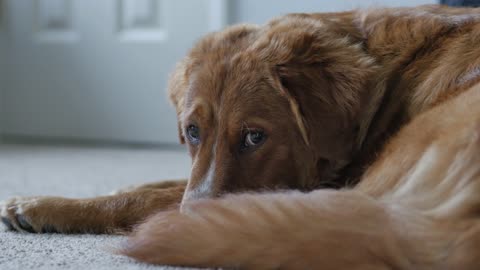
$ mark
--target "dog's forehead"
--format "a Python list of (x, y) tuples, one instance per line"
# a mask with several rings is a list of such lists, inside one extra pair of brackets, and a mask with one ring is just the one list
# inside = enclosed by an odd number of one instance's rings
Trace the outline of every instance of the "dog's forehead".
[(231, 55), (227, 55), (222, 58), (216, 55), (207, 58), (195, 70), (191, 75), (190, 80), (190, 96), (201, 96), (213, 103), (219, 104), (229, 99), (254, 99), (268, 88), (269, 84), (269, 76), (266, 65), (256, 58), (244, 53), (238, 53)]
[(250, 58), (238, 56), (233, 59), (215, 62), (215, 61), (204, 62), (202, 66), (197, 69), (191, 78), (190, 89), (187, 98), (187, 106), (191, 111), (195, 111), (199, 104), (198, 100), (202, 100), (201, 105), (209, 107), (208, 111), (215, 115), (216, 121), (227, 123), (235, 125), (254, 117), (265, 117), (280, 114), (285, 106), (285, 100), (277, 90), (272, 87), (268, 77), (266, 66)]

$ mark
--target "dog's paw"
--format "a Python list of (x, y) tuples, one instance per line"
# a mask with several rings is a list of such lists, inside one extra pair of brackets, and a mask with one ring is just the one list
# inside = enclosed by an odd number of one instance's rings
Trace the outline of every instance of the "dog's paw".
[(0, 202), (0, 219), (6, 228), (8, 230), (29, 233), (51, 233), (56, 232), (56, 229), (48, 222), (49, 212), (53, 210), (50, 206), (52, 200), (47, 197), (15, 197), (8, 200)]

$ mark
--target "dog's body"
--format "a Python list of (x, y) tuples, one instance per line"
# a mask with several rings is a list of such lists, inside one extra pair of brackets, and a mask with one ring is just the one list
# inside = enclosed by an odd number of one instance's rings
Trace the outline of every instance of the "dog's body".
[[(294, 14), (281, 17), (262, 27), (246, 25), (234, 27), (205, 37), (178, 66), (171, 79), (170, 96), (177, 109), (181, 142), (187, 142), (193, 160), (192, 173), (189, 181), (146, 186), (111, 196), (86, 200), (47, 198), (13, 199), (2, 206), (2, 218), (13, 230), (37, 232), (107, 232), (130, 228), (152, 214), (182, 202), (182, 211), (172, 210), (156, 214), (136, 230), (123, 253), (143, 261), (165, 264), (236, 267), (258, 269), (476, 269), (480, 263), (480, 224), (478, 218), (480, 207), (480, 37), (480, 10), (426, 6), (414, 9), (380, 9), (327, 14)], [(308, 193), (289, 192), (252, 195), (230, 195), (217, 200), (208, 199), (225, 193), (280, 188), (306, 191), (334, 185), (342, 190), (319, 190)]]

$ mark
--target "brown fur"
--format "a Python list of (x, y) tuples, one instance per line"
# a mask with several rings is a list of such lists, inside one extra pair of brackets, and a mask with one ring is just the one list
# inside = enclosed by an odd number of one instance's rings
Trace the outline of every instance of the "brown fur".
[[(139, 189), (110, 197), (90, 200), (81, 204), (86, 214), (101, 208), (99, 213), (122, 217), (149, 201), (144, 210), (123, 223), (111, 223), (112, 216), (99, 217), (83, 224), (82, 232), (96, 226), (98, 233), (112, 228), (127, 228), (154, 213), (180, 201), (184, 190), (181, 212), (176, 209), (154, 215), (136, 230), (122, 253), (149, 263), (200, 266), (237, 267), (251, 269), (476, 269), (480, 262), (480, 227), (478, 222), (480, 177), (480, 10), (425, 6), (417, 8), (376, 9), (324, 14), (292, 14), (277, 18), (263, 26), (241, 25), (208, 35), (197, 44), (173, 72), (169, 88), (170, 97), (178, 112), (180, 141), (187, 144), (193, 161), (192, 172), (187, 185)], [(72, 217), (59, 217), (63, 205), (46, 222), (42, 211), (33, 214), (41, 205), (55, 205), (64, 200), (44, 198), (21, 213), (37, 233), (46, 223), (62, 233), (72, 231)], [(243, 133), (252, 129), (262, 129), (268, 137), (264, 143), (251, 151), (240, 151)], [(213, 200), (225, 193), (279, 189), (314, 190), (325, 186), (342, 187), (336, 191), (319, 190), (309, 193), (293, 192), (233, 195)], [(200, 144), (194, 145), (186, 137), (185, 130), (192, 123), (200, 128)], [(16, 216), (15, 210), (7, 216), (15, 230), (26, 230)], [(8, 209), (26, 205), (14, 201), (5, 204)], [(136, 202), (124, 208), (121, 203), (128, 198)]]

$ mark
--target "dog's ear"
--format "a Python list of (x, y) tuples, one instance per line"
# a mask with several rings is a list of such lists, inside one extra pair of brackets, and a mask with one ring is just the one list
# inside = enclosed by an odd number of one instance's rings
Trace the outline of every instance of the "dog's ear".
[(177, 116), (178, 130), (180, 143), (183, 144), (185, 143), (185, 139), (183, 135), (181, 119), (182, 114), (185, 108), (185, 96), (188, 86), (187, 71), (187, 67), (188, 59), (185, 59), (178, 63), (173, 72), (170, 76), (168, 87), (168, 92), (169, 98), (171, 102), (174, 106), (176, 110)]
[(305, 120), (300, 108), (299, 103), (296, 96), (294, 92), (289, 90), (290, 89), (288, 85), (284, 79), (285, 78), (282, 74), (282, 68), (279, 66), (274, 68), (271, 72), (272, 72), (271, 81), (275, 89), (277, 89), (281, 92), (279, 93), (286, 98), (289, 104), (291, 110), (294, 116), (295, 120), (303, 139), (304, 143), (309, 147), (309, 139), (306, 126), (305, 124)]
[(308, 99), (314, 98), (322, 101), (323, 106), (334, 107), (342, 110), (346, 113), (354, 113), (356, 107), (366, 83), (371, 76), (374, 61), (363, 49), (357, 34), (352, 33), (351, 37), (341, 33), (330, 31), (323, 26), (321, 21), (298, 15), (291, 15), (292, 19), (286, 17), (279, 21), (273, 21), (253, 47), (260, 54), (262, 59), (271, 65), (275, 75), (291, 96), (301, 98), (306, 95), (311, 95)]
[(369, 83), (375, 72), (375, 64), (373, 60), (364, 50), (358, 40), (333, 31), (328, 31), (321, 22), (302, 16), (290, 20), (286, 19), (272, 22), (257, 41), (253, 48), (263, 61), (269, 65), (273, 75), (273, 81), (277, 83), (278, 88), (287, 98), (303, 135), (307, 137), (309, 145), (318, 153), (323, 154), (322, 158), (339, 162), (333, 167), (342, 167), (347, 160), (361, 145), (363, 139), (360, 133), (368, 128), (368, 123), (364, 124), (362, 117), (369, 91)]

